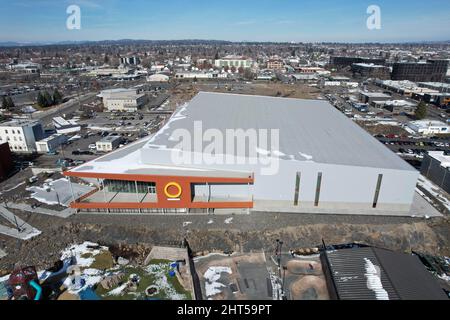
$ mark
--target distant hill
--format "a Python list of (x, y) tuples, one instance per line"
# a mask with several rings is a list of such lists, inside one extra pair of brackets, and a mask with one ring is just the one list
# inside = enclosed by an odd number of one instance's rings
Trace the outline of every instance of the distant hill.
[[(247, 41), (241, 41), (237, 42), (221, 40), (188, 39), (180, 40), (148, 40), (126, 39), (121, 39), (119, 40), (82, 41), (35, 42), (16, 42), (12, 41), (0, 42), (0, 47), (18, 47), (41, 46), (88, 45), (212, 45), (235, 44), (296, 44), (292, 42), (277, 42), (269, 41), (265, 42)], [(421, 45), (428, 44), (441, 45), (450, 44), (450, 40), (444, 41), (418, 41), (412, 42), (386, 43), (387, 44), (400, 44), (404, 45), (413, 44), (417, 44)], [(345, 44), (347, 43), (335, 42), (323, 42), (315, 44)], [(379, 45), (384, 43), (360, 43), (365, 45), (375, 44)], [(354, 45), (358, 43), (350, 43)]]

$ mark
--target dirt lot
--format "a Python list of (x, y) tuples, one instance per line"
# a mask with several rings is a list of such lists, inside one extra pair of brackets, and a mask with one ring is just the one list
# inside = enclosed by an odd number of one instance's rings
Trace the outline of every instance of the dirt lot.
[(245, 83), (241, 82), (237, 83), (221, 84), (218, 88), (217, 84), (209, 83), (199, 83), (193, 86), (199, 91), (217, 92), (239, 94), (259, 95), (268, 96), (304, 99), (316, 99), (320, 93), (318, 89), (301, 84), (293, 84), (293, 85), (276, 82), (263, 82)]
[(174, 88), (170, 89), (169, 109), (174, 110), (178, 106), (192, 99), (199, 91), (214, 92), (238, 94), (258, 95), (280, 97), (304, 99), (317, 99), (320, 93), (318, 89), (301, 84), (293, 84), (293, 85), (276, 82), (256, 82), (252, 83), (238, 82), (231, 82), (221, 83), (218, 85), (215, 81), (207, 82), (203, 82), (199, 81), (198, 83), (187, 82), (181, 83)]
[[(274, 251), (275, 239), (283, 239), (286, 251), (292, 248), (311, 247), (319, 245), (323, 239), (330, 244), (360, 242), (399, 251), (407, 251), (414, 250), (435, 255), (450, 256), (450, 222), (448, 218), (419, 219), (395, 217), (339, 216), (327, 215), (260, 213), (233, 216), (233, 223), (224, 223), (228, 216), (136, 216), (76, 215), (66, 219), (36, 214), (19, 213), (20, 217), (43, 232), (41, 235), (28, 241), (23, 241), (0, 235), (0, 247), (9, 254), (0, 261), (0, 270), (10, 270), (16, 263), (30, 265), (35, 265), (39, 268), (50, 266), (59, 256), (59, 251), (75, 242), (91, 241), (106, 245), (129, 244), (170, 245), (179, 245), (185, 236), (194, 251), (245, 251), (257, 250)], [(183, 226), (187, 220), (192, 223)]]
[(378, 124), (376, 125), (362, 121), (356, 121), (356, 123), (372, 135), (380, 135), (378, 134), (389, 135), (408, 136), (410, 135), (407, 131), (400, 127), (391, 125), (386, 125)]

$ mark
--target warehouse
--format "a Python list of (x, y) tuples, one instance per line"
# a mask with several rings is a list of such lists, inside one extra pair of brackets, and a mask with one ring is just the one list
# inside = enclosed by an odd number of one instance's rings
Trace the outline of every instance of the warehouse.
[[(84, 196), (73, 203), (72, 207), (82, 210), (94, 211), (99, 210), (136, 212), (173, 211), (179, 212), (244, 211), (261, 211), (366, 214), (385, 214), (408, 215), (413, 198), (418, 172), (379, 142), (325, 101), (211, 93), (201, 92), (187, 104), (179, 108), (161, 130), (153, 135), (66, 172), (65, 176), (95, 179), (98, 185), (97, 192)], [(194, 136), (192, 141), (187, 138), (186, 134)]]

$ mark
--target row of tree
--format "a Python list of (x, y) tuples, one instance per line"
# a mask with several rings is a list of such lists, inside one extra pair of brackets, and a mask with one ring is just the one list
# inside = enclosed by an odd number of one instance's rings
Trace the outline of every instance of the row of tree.
[(62, 101), (62, 96), (60, 92), (56, 89), (55, 89), (52, 95), (48, 91), (40, 92), (38, 94), (37, 99), (37, 103), (39, 107), (46, 108), (55, 105), (60, 104)]
[(3, 96), (2, 101), (1, 108), (3, 109), (10, 110), (15, 107), (15, 105), (11, 97), (9, 97)]

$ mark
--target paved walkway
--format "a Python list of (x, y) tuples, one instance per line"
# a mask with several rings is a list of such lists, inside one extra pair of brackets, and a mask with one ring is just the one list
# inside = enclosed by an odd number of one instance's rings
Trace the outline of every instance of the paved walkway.
[(27, 240), (32, 238), (40, 234), (41, 232), (27, 223), (11, 212), (6, 208), (0, 204), (0, 215), (14, 225), (18, 225), (20, 231), (16, 228), (12, 228), (0, 225), (0, 233), (9, 236), (17, 238), (23, 240)]
[(15, 209), (16, 209), (29, 212), (42, 214), (59, 217), (62, 218), (67, 218), (72, 215), (76, 212), (74, 209), (70, 208), (65, 209), (61, 211), (58, 211), (45, 208), (41, 207), (37, 207), (33, 209), (30, 205), (22, 203), (8, 203), (8, 207)]

